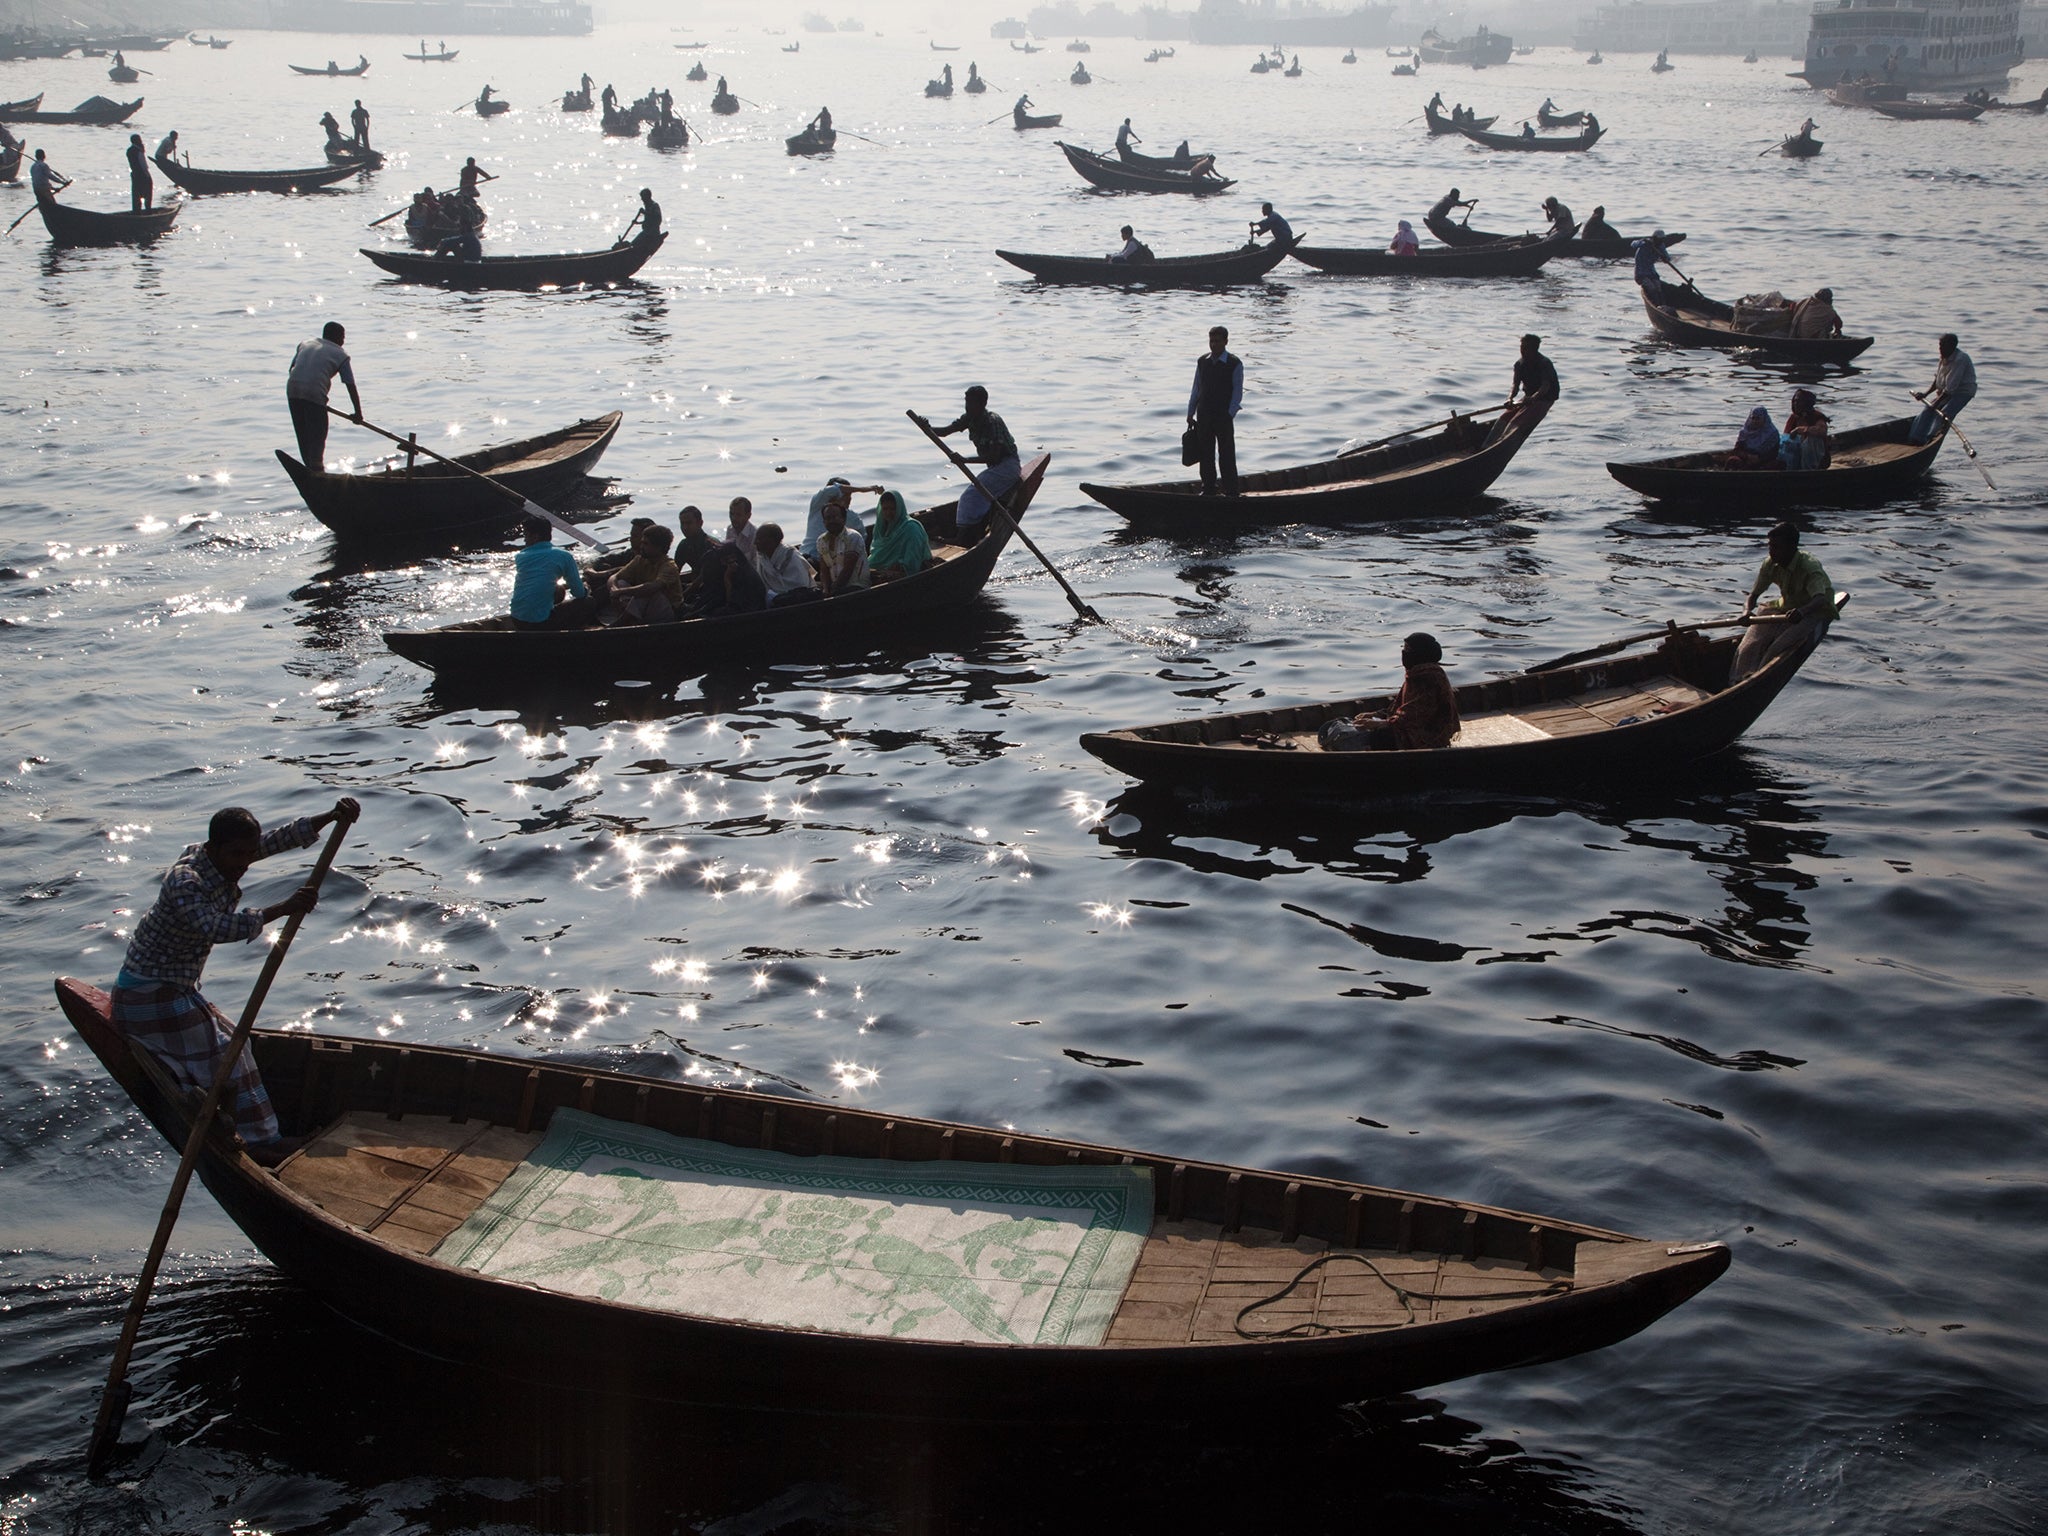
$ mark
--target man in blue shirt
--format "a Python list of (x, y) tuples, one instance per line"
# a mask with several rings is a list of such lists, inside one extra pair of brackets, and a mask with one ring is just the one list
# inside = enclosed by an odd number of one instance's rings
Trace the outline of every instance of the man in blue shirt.
[[(543, 518), (529, 517), (523, 522), (526, 545), (516, 557), (514, 586), (509, 610), (516, 629), (550, 629), (571, 627), (585, 623), (594, 615), (595, 604), (589, 596), (576, 562), (568, 552), (551, 544), (552, 526)], [(559, 585), (565, 582), (573, 598), (557, 603)]]
[(1241, 361), (1227, 351), (1228, 331), (1219, 325), (1209, 332), (1210, 351), (1198, 358), (1187, 409), (1187, 426), (1200, 435), (1200, 470), (1204, 496), (1218, 494), (1218, 460), (1221, 465), (1221, 493), (1230, 497), (1239, 493), (1234, 444), (1234, 419), (1242, 403), (1243, 369)]
[(1275, 212), (1272, 204), (1268, 202), (1261, 205), (1262, 219), (1251, 225), (1253, 234), (1271, 233), (1273, 244), (1280, 246), (1288, 245), (1293, 238), (1291, 227), (1286, 219)]

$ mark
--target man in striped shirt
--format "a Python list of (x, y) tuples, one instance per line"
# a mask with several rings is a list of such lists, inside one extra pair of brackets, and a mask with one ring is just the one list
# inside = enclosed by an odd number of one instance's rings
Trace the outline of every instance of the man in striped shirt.
[[(313, 911), (318, 892), (304, 885), (282, 901), (263, 908), (240, 908), (240, 881), (252, 863), (285, 850), (309, 846), (333, 822), (353, 823), (360, 811), (356, 800), (343, 798), (328, 812), (263, 829), (250, 812), (237, 806), (217, 812), (210, 821), (207, 842), (188, 846), (167, 871), (154, 904), (137, 925), (112, 992), (112, 1016), (117, 1029), (152, 1055), (179, 1083), (203, 1093), (210, 1086), (235, 1026), (199, 992), (201, 975), (215, 943), (254, 940), (272, 920)], [(281, 1139), (277, 1119), (251, 1053), (245, 1048), (230, 1083), (234, 1124), (253, 1159), (274, 1165), (297, 1146)]]

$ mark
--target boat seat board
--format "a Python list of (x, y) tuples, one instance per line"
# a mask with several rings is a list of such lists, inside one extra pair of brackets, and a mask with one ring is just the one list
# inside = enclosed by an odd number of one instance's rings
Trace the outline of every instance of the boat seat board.
[(483, 1203), (542, 1138), (475, 1121), (455, 1122), (431, 1116), (409, 1116), (396, 1120), (374, 1111), (355, 1111), (330, 1125), (279, 1168), (278, 1177), (287, 1187), (336, 1218), (414, 1252), (427, 1253)]
[(1902, 441), (1869, 443), (1845, 450), (1838, 450), (1831, 455), (1829, 469), (1843, 469), (1879, 465), (1898, 461), (1920, 451), (1923, 446)]

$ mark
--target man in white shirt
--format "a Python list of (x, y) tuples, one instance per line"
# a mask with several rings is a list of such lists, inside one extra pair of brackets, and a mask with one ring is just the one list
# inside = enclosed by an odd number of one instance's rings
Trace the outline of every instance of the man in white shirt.
[(1132, 225), (1125, 225), (1119, 230), (1124, 242), (1120, 250), (1109, 258), (1113, 263), (1128, 263), (1141, 260), (1145, 247), (1136, 239)]
[(328, 401), (333, 379), (338, 373), (348, 391), (352, 406), (351, 421), (363, 422), (361, 402), (348, 353), (344, 350), (345, 330), (339, 322), (328, 322), (320, 338), (301, 343), (296, 350), (288, 372), (287, 400), (303, 463), (314, 472), (324, 471), (324, 451), (328, 426)]
[[(854, 487), (845, 478), (834, 476), (811, 498), (801, 553), (815, 560), (819, 539), (825, 528), (824, 514), (827, 506), (835, 502), (845, 511), (850, 508), (851, 497), (856, 491), (880, 495), (884, 488), (880, 486)], [(855, 531), (860, 531), (856, 521)]]
[(814, 573), (801, 554), (785, 542), (782, 529), (776, 523), (764, 523), (756, 532), (755, 567), (767, 592), (770, 606), (776, 606), (788, 592), (815, 593)]
[(1912, 444), (1925, 444), (1938, 428), (1953, 420), (1978, 392), (1973, 360), (1960, 350), (1957, 335), (1945, 332), (1939, 339), (1939, 361), (1934, 378), (1927, 391), (1915, 393), (1925, 404), (1908, 434)]
[(846, 503), (842, 499), (826, 502), (824, 510), (825, 528), (818, 541), (819, 584), (827, 597), (867, 587), (870, 583), (864, 536), (848, 524)]

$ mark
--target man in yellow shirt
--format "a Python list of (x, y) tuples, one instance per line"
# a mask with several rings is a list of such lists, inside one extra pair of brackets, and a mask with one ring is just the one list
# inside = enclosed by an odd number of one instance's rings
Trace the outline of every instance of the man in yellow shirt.
[(1770, 587), (1776, 585), (1782, 598), (1778, 611), (1750, 624), (1739, 644), (1730, 677), (1731, 685), (1746, 679), (1776, 656), (1817, 641), (1833, 621), (1837, 607), (1835, 593), (1827, 573), (1814, 555), (1799, 550), (1799, 530), (1790, 522), (1780, 522), (1768, 535), (1768, 557), (1758, 572), (1740, 617), (1751, 620), (1759, 597)]

